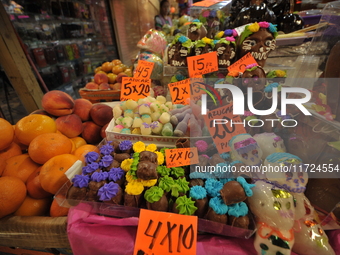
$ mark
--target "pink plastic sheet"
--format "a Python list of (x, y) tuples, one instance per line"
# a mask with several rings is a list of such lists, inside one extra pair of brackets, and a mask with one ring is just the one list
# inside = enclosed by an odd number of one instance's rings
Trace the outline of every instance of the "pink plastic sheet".
[[(81, 204), (70, 209), (68, 216), (68, 224), (67, 231), (72, 250), (75, 255), (91, 255), (95, 254), (108, 255), (129, 255), (133, 254), (134, 243), (137, 230), (138, 221), (138, 217), (124, 218), (120, 219), (97, 215), (93, 211), (93, 207), (88, 204)], [(238, 255), (247, 255), (256, 254), (253, 244), (253, 238), (248, 239), (244, 239), (233, 237), (225, 237), (208, 234), (199, 234), (197, 241), (197, 255), (223, 255), (227, 254)], [(340, 230), (327, 231), (332, 246), (336, 254), (340, 254)], [(294, 252), (292, 255), (296, 255)]]

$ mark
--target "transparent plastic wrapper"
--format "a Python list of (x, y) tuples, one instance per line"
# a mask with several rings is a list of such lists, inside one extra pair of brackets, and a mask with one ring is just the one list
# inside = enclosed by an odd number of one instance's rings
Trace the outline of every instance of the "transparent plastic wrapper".
[(150, 29), (141, 39), (137, 44), (137, 47), (143, 50), (145, 50), (153, 52), (157, 54), (162, 55), (164, 50), (165, 50), (167, 43), (167, 41), (163, 33), (159, 31), (152, 29)]
[[(142, 50), (138, 55), (138, 60), (143, 60), (154, 63), (154, 65), (152, 73), (150, 78), (152, 79), (159, 80), (162, 78), (163, 72), (163, 61), (159, 54), (156, 54), (148, 50)], [(137, 61), (135, 64), (135, 68), (137, 67), (138, 63)]]

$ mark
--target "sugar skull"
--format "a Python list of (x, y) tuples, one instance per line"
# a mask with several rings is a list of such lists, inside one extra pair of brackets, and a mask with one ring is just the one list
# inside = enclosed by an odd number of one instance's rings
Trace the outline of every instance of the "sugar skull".
[(295, 210), (293, 195), (287, 191), (277, 188), (273, 185), (262, 181), (257, 181), (252, 189), (253, 193), (253, 196), (248, 198), (249, 207), (255, 216), (257, 230), (254, 242), (255, 249), (259, 255), (268, 254), (276, 255), (277, 254), (290, 255), (294, 242), (294, 232), (293, 228), (294, 224)]
[(189, 26), (187, 32), (187, 36), (191, 41), (195, 41), (199, 40), (203, 38), (207, 35), (207, 31), (203, 24), (198, 20), (194, 20)]
[(221, 68), (225, 68), (229, 67), (231, 63), (235, 57), (235, 43), (233, 42), (226, 41), (225, 39), (221, 39), (218, 43), (216, 43), (214, 50), (215, 51), (217, 52), (218, 60), (218, 66)]
[(264, 164), (267, 168), (266, 177), (269, 181), (273, 183), (278, 187), (286, 190), (293, 193), (300, 193), (305, 191), (308, 180), (308, 176), (300, 158), (292, 154), (288, 153), (280, 152), (276, 152), (278, 153), (273, 153), (266, 157)]
[(270, 23), (266, 22), (258, 22), (253, 23), (253, 24), (246, 26), (244, 31), (241, 34), (238, 44), (237, 51), (238, 55), (238, 59), (244, 56), (249, 52), (250, 52), (260, 66), (264, 66), (267, 58), (270, 52), (276, 48), (276, 41), (275, 39), (277, 35), (276, 27)]
[(253, 88), (253, 92), (259, 91), (263, 92), (266, 84), (266, 75), (262, 67), (253, 64), (246, 67), (246, 69), (243, 73), (241, 79), (242, 82), (240, 88), (245, 92), (246, 92), (248, 87), (252, 87)]
[(283, 139), (279, 136), (274, 133), (260, 133), (262, 134), (258, 134), (254, 135), (254, 138), (260, 147), (263, 153), (262, 158), (262, 160), (264, 160), (271, 154), (275, 152), (286, 152), (286, 150)]
[(191, 48), (191, 40), (184, 36), (176, 36), (174, 40), (170, 45), (168, 48), (167, 57), (168, 55), (168, 64), (172, 66), (180, 67), (187, 66), (187, 57), (189, 56)]
[(236, 160), (240, 160), (241, 161), (246, 165), (253, 166), (262, 164), (261, 163), (262, 151), (261, 149), (253, 137), (249, 134), (241, 134), (235, 136), (229, 141), (229, 145), (231, 148), (231, 152), (235, 158)]
[(213, 40), (206, 37), (202, 38), (204, 39), (198, 40), (195, 44), (193, 54), (194, 55), (199, 55), (211, 52), (213, 51), (214, 43), (213, 45)]

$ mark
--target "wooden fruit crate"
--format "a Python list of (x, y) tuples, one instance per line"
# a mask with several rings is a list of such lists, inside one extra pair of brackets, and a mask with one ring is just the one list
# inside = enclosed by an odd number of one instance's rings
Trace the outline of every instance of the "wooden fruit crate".
[(60, 248), (71, 249), (67, 234), (67, 217), (56, 217), (24, 216), (8, 216), (0, 219), (0, 246), (15, 247), (30, 249)]

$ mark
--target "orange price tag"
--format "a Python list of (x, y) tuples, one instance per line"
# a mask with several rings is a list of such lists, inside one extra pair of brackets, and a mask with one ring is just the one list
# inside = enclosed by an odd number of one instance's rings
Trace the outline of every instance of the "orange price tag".
[(233, 64), (227, 68), (229, 72), (236, 71), (243, 73), (248, 65), (253, 64), (254, 64), (258, 65), (256, 61), (249, 51), (247, 54)]
[(144, 60), (139, 60), (138, 63), (137, 67), (134, 72), (134, 78), (141, 78), (146, 79), (144, 78), (150, 79), (151, 74), (154, 67), (154, 63), (153, 62), (149, 62)]
[(218, 60), (216, 52), (212, 52), (208, 53), (196, 56), (188, 57), (187, 60), (189, 76), (192, 77), (218, 71)]
[(185, 166), (199, 163), (198, 152), (196, 147), (191, 147), (193, 148), (183, 148), (169, 149), (165, 150), (166, 158), (166, 164), (168, 168), (174, 167)]
[(213, 110), (209, 110), (205, 116), (204, 114), (204, 119), (207, 126), (210, 134), (212, 137), (217, 149), (220, 154), (230, 151), (230, 146), (229, 148), (228, 143), (233, 136), (240, 134), (247, 133), (241, 119), (239, 115), (233, 115), (233, 104), (229, 104), (227, 105)]
[(172, 103), (175, 104), (189, 104), (190, 94), (190, 79), (186, 79), (178, 82), (168, 84), (169, 90), (170, 90), (170, 94), (172, 98)]
[(165, 254), (180, 255), (184, 254), (189, 255), (196, 255), (197, 235), (197, 216), (190, 216), (142, 209), (140, 210), (139, 221), (133, 255), (143, 254), (148, 255), (161, 255)]
[(123, 77), (122, 80), (122, 87), (120, 99), (122, 101), (127, 101), (128, 99), (132, 99), (137, 101), (139, 99), (144, 98), (150, 95), (151, 79), (146, 79), (130, 77)]
[(193, 4), (192, 6), (208, 7), (209, 7), (221, 1), (217, 0), (204, 0), (206, 1), (201, 1)]
[(191, 96), (191, 100), (193, 100), (195, 102), (201, 99), (201, 95), (207, 93), (203, 90), (205, 89), (205, 85), (203, 83), (204, 80), (201, 75), (199, 78), (199, 76), (197, 77), (190, 78)]

